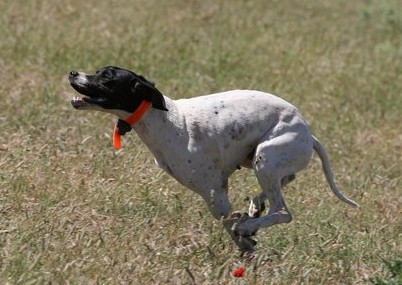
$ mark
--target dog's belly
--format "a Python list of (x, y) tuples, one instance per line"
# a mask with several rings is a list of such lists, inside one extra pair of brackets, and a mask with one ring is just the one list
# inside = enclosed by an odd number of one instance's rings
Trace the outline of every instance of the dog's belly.
[(226, 150), (219, 140), (206, 140), (205, 143), (201, 143), (196, 146), (190, 147), (188, 144), (187, 148), (178, 155), (177, 152), (161, 152), (156, 150), (152, 151), (158, 166), (183, 185), (196, 192), (201, 191), (206, 188), (215, 189), (219, 188), (226, 183), (227, 179), (236, 169), (240, 168), (245, 160), (250, 157), (250, 153), (255, 149), (255, 145), (250, 145), (240, 142), (230, 144)]

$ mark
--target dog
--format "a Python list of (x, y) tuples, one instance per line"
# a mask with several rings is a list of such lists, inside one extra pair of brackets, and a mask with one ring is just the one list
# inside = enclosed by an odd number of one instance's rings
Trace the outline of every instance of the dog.
[[(257, 241), (251, 238), (260, 229), (283, 223), (288, 223), (293, 219), (285, 203), (281, 189), (295, 179), (295, 174), (307, 166), (315, 149), (321, 160), (324, 173), (331, 190), (339, 199), (353, 206), (359, 206), (356, 202), (346, 197), (338, 190), (333, 178), (329, 158), (322, 144), (312, 134), (308, 125), (296, 107), (284, 100), (271, 94), (253, 90), (235, 90), (187, 99), (173, 100), (165, 96), (146, 78), (129, 70), (108, 65), (91, 75), (75, 71), (69, 72), (69, 81), (72, 87), (83, 96), (72, 98), (71, 103), (74, 108), (80, 110), (94, 110), (107, 112), (119, 117), (114, 130), (115, 147), (120, 148), (120, 136), (133, 129), (152, 153), (158, 166), (183, 185), (201, 196), (205, 201), (214, 218), (221, 220), (225, 228), (241, 251), (253, 251)], [(253, 168), (262, 192), (251, 200), (248, 214), (231, 213), (231, 204), (228, 198), (228, 177), (240, 167)], [(262, 215), (265, 209), (265, 199), (269, 202), (269, 210), (266, 215)]]

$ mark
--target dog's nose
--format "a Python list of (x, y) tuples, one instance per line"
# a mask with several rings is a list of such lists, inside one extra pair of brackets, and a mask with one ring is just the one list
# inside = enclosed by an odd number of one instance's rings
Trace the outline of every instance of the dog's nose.
[(69, 77), (75, 77), (79, 75), (80, 74), (76, 71), (72, 71), (69, 73)]

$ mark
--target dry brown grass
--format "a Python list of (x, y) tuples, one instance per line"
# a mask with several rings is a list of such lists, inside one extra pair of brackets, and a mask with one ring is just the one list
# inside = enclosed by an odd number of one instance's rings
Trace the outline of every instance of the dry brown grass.
[[(384, 270), (382, 259), (392, 260), (402, 255), (401, 182), (402, 167), (401, 98), (402, 17), (400, 1), (186, 1), (181, 0), (165, 1), (20, 1), (3, 0), (0, 4), (0, 130), (0, 284), (366, 284), (369, 277), (390, 278)], [(110, 138), (113, 122), (110, 116), (98, 113), (79, 113), (70, 107), (68, 99), (73, 93), (65, 79), (71, 69), (90, 71), (109, 64), (130, 68), (154, 80), (164, 94), (175, 98), (188, 97), (235, 88), (254, 88), (277, 94), (297, 105), (311, 124), (313, 131), (327, 145), (337, 179), (344, 193), (359, 201), (363, 208), (356, 210), (340, 203), (330, 192), (316, 159), (284, 193), (295, 218), (291, 224), (263, 230), (258, 235), (258, 252), (253, 260), (242, 259), (218, 222), (213, 221), (202, 201), (159, 170), (135, 134), (124, 136), (124, 149), (116, 153), (111, 146)], [(246, 198), (254, 195), (257, 185), (251, 172), (243, 170), (231, 177), (231, 194), (235, 210), (247, 210)], [(246, 276), (237, 280), (229, 274), (238, 264), (246, 267)]]

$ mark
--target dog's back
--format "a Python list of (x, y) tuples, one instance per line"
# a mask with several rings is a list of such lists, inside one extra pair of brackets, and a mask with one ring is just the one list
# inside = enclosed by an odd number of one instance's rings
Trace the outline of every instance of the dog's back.
[(230, 91), (187, 99), (175, 100), (178, 114), (185, 122), (189, 138), (188, 150), (196, 152), (201, 151), (207, 154), (209, 150), (216, 152), (217, 148), (222, 156), (221, 161), (226, 167), (229, 165), (238, 167), (241, 165), (247, 165), (247, 158), (251, 154), (262, 137), (274, 130), (279, 124), (280, 130), (287, 131), (288, 125), (294, 127), (294, 121), (298, 120), (304, 123), (304, 121), (296, 107), (282, 99), (273, 95), (259, 91), (249, 90), (233, 90)]
[(231, 140), (243, 140), (245, 135), (252, 136), (256, 136), (259, 138), (281, 121), (285, 121), (290, 119), (290, 117), (297, 117), (302, 118), (296, 107), (282, 99), (271, 94), (252, 90), (234, 90), (225, 92), (188, 99), (175, 100), (178, 111), (183, 117), (187, 126), (196, 126), (195, 132), (200, 132), (208, 137), (214, 136), (216, 134), (227, 134)]

